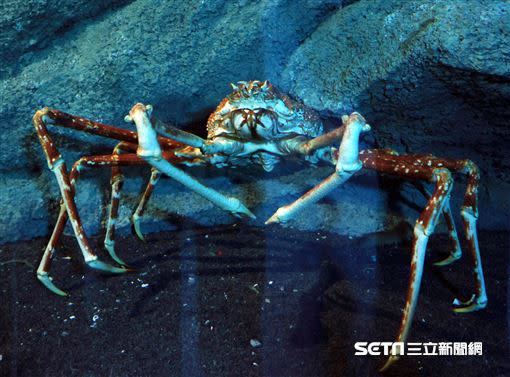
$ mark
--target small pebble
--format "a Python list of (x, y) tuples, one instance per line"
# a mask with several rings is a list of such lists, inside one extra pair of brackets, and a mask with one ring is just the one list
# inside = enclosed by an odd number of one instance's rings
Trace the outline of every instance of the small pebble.
[(257, 348), (261, 346), (262, 344), (259, 340), (255, 339), (251, 339), (250, 341), (250, 345), (254, 348)]

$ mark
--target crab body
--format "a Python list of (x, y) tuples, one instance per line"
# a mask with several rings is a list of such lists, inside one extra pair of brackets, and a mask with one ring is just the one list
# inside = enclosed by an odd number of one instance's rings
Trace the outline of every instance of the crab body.
[[(229, 166), (233, 167), (251, 164), (259, 164), (267, 171), (271, 171), (283, 157), (294, 154), (288, 145), (318, 136), (323, 133), (324, 127), (317, 113), (300, 102), (292, 99), (279, 91), (268, 81), (256, 81), (242, 82), (231, 84), (233, 92), (223, 99), (214, 112), (209, 116), (207, 124), (207, 140), (208, 144), (229, 140), (240, 148), (211, 153), (208, 157), (210, 163), (218, 167)], [(313, 162), (319, 161), (318, 153), (306, 160)]]

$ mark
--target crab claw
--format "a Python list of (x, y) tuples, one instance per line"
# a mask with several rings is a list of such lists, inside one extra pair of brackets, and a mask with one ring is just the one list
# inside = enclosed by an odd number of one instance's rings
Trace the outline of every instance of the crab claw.
[(383, 372), (385, 371), (392, 365), (397, 361), (398, 361), (399, 357), (398, 355), (390, 355), (385, 364), (379, 370), (379, 372)]
[(140, 218), (135, 212), (132, 217), (132, 221), (133, 227), (137, 236), (140, 240), (145, 242), (145, 239), (141, 230), (140, 226), (140, 222), (139, 218)]
[(116, 253), (114, 249), (114, 242), (105, 240), (104, 245), (110, 256), (114, 261), (123, 266), (127, 266), (127, 265)]
[(248, 217), (252, 219), (256, 219), (256, 217), (241, 201), (236, 198), (229, 198), (230, 203), (231, 205), (229, 211), (230, 213), (236, 217), (240, 218), (244, 217)]
[(267, 225), (275, 223), (279, 223), (284, 224), (286, 223), (289, 217), (287, 213), (288, 212), (286, 207), (288, 207), (289, 206), (285, 206), (278, 208), (278, 210), (264, 223)]
[(438, 261), (433, 263), (434, 266), (439, 266), (439, 267), (448, 265), (459, 259), (459, 257), (452, 255), (450, 255), (444, 259)]
[(133, 269), (121, 267), (116, 267), (101, 261), (97, 259), (86, 262), (86, 264), (90, 267), (104, 272), (115, 273), (123, 273), (133, 271)]
[(473, 294), (471, 298), (467, 301), (461, 301), (457, 299), (455, 299), (453, 303), (454, 307), (452, 310), (456, 313), (467, 313), (475, 311), (481, 309), (485, 308), (487, 304), (487, 300), (482, 301), (477, 298), (475, 294)]
[(51, 291), (56, 294), (62, 296), (68, 296), (68, 294), (64, 291), (58, 288), (52, 281), (50, 276), (46, 273), (37, 273), (37, 277), (40, 282)]

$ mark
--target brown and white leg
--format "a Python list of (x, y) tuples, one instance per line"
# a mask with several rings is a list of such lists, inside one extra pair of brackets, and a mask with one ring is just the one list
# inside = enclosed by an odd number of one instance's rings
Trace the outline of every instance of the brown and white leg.
[(151, 175), (149, 181), (137, 207), (132, 216), (132, 223), (136, 233), (140, 240), (144, 241), (145, 240), (141, 231), (140, 227), (140, 223), (139, 219), (144, 213), (155, 186), (161, 177), (161, 173), (157, 169), (153, 168), (151, 170)]
[[(53, 109), (43, 108), (35, 113), (33, 117), (33, 123), (46, 158), (49, 169), (55, 174), (62, 196), (62, 206), (57, 223), (49, 243), (45, 251), (40, 265), (37, 272), (38, 279), (47, 287), (54, 292), (61, 295), (65, 293), (57, 288), (52, 282), (48, 274), (52, 255), (58, 242), (68, 217), (71, 219), (72, 227), (78, 242), (86, 263), (92, 268), (115, 273), (125, 272), (125, 269), (112, 266), (98, 260), (83, 229), (74, 200), (74, 194), (64, 161), (53, 141), (47, 129), (47, 124), (69, 128), (101, 136), (137, 144), (138, 137), (136, 133), (79, 117)], [(165, 148), (179, 148), (180, 144), (168, 139), (160, 138), (159, 142)]]
[(443, 216), (445, 220), (447, 227), (450, 246), (450, 251), (448, 256), (444, 259), (434, 262), (434, 265), (439, 266), (444, 266), (448, 265), (461, 258), (462, 254), (462, 251), (456, 228), (451, 211), (450, 204), (448, 201), (443, 209)]
[(152, 107), (137, 103), (130, 111), (125, 121), (134, 122), (137, 128), (139, 143), (137, 154), (160, 172), (174, 179), (189, 189), (207, 199), (214, 204), (238, 217), (245, 216), (255, 218), (254, 214), (250, 211), (237, 199), (232, 197), (228, 197), (200, 183), (196, 179), (179, 169), (163, 158), (160, 144), (159, 144), (156, 133), (150, 121), (150, 114)]
[[(433, 178), (437, 184), (433, 195), (429, 200), (425, 209), (420, 216), (415, 225), (412, 247), (411, 271), (409, 281), (408, 291), (404, 311), (396, 341), (405, 343), (412, 323), (418, 299), (422, 276), (427, 243), (430, 236), (434, 230), (438, 218), (442, 211), (445, 204), (448, 203), (451, 190), (453, 183), (450, 172), (445, 169), (435, 169), (433, 172)], [(399, 359), (400, 353), (389, 357), (387, 361), (380, 371), (384, 371), (396, 361)]]
[[(446, 258), (441, 260), (434, 263), (434, 265), (439, 266), (444, 266), (448, 265), (461, 258), (462, 252), (460, 243), (456, 228), (451, 211), (449, 202), (444, 204), (443, 211), (443, 216), (448, 230), (449, 242), (450, 245), (449, 254)], [(416, 186), (423, 196), (428, 200), (432, 195), (421, 183), (417, 183)]]
[(114, 246), (114, 241), (115, 221), (117, 217), (119, 204), (120, 192), (122, 184), (122, 176), (120, 173), (120, 166), (144, 166), (148, 164), (132, 152), (131, 154), (118, 154), (99, 156), (84, 157), (75, 163), (71, 172), (71, 182), (73, 186), (81, 171), (85, 167), (95, 167), (95, 168), (108, 166), (112, 166), (112, 200), (107, 227), (107, 233), (105, 245), (111, 257), (118, 263), (124, 266), (127, 264), (115, 253)]
[(66, 224), (68, 217), (65, 204), (62, 199), (61, 201), (59, 215), (50, 239), (45, 249), (37, 270), (37, 277), (48, 289), (57, 294), (63, 296), (67, 296), (67, 293), (56, 287), (49, 275), (50, 265), (51, 267), (51, 261), (55, 253)]
[[(487, 297), (479, 247), (476, 228), (476, 223), (478, 216), (478, 210), (477, 197), (480, 175), (478, 167), (470, 160), (461, 160), (441, 159), (429, 155), (421, 157), (424, 163), (440, 167), (445, 167), (453, 172), (460, 173), (467, 175), (467, 186), (461, 211), (461, 216), (468, 247), (471, 257), (475, 287), (475, 292), (469, 300), (465, 302), (455, 299), (454, 304), (454, 311), (458, 313), (469, 312), (484, 308), (487, 304)], [(452, 215), (450, 211), (449, 217), (453, 225)]]
[(481, 259), (477, 235), (476, 224), (478, 216), (477, 196), (480, 177), (479, 169), (471, 160), (464, 160), (462, 172), (468, 175), (468, 182), (463, 204), (461, 208), (461, 215), (469, 249), (471, 256), (473, 268), (473, 273), (475, 284), (475, 293), (469, 301), (463, 302), (456, 300), (456, 306), (453, 311), (460, 313), (469, 312), (484, 308), (487, 304), (487, 297)]
[[(69, 218), (66, 205), (63, 198), (60, 205), (60, 209), (56, 224), (53, 231), (50, 239), (44, 252), (37, 270), (37, 277), (48, 289), (57, 294), (66, 297), (67, 293), (60, 289), (53, 283), (49, 273), (52, 258), (54, 255), (58, 246), (63, 232), (68, 219)], [(74, 195), (74, 183), (75, 177), (69, 181)], [(46, 144), (51, 142), (45, 138)], [(52, 160), (48, 159), (49, 163)]]
[[(68, 184), (66, 190), (68, 193), (63, 198), (58, 219), (50, 240), (41, 260), (37, 273), (38, 279), (49, 289), (53, 292), (60, 295), (66, 295), (66, 293), (54, 285), (49, 275), (49, 271), (51, 258), (54, 253), (64, 229), (68, 218), (71, 217), (71, 223), (75, 232), (79, 229), (77, 239), (83, 254), (83, 247), (87, 251), (93, 253), (92, 258), (88, 255), (84, 253), (85, 261), (90, 267), (107, 272), (117, 273), (129, 271), (127, 269), (115, 267), (98, 260), (92, 250), (81, 225), (81, 221), (78, 216), (74, 200), (76, 179), (77, 181), (81, 168), (86, 165), (93, 166), (105, 165), (108, 158), (113, 158), (113, 156), (94, 156), (81, 158), (74, 165), (67, 179), (67, 174), (63, 177), (63, 181), (67, 180)], [(70, 214), (69, 207), (75, 215)], [(57, 177), (60, 184), (60, 173)], [(62, 163), (64, 170), (66, 165)]]
[(265, 222), (266, 224), (277, 223), (285, 223), (298, 212), (319, 200), (346, 181), (362, 167), (359, 157), (359, 138), (361, 133), (370, 130), (370, 126), (365, 121), (363, 117), (357, 113), (353, 113), (345, 120), (342, 132), (343, 137), (341, 141), (336, 164), (335, 172), (323, 181), (291, 204), (281, 207)]
[[(122, 265), (126, 265), (117, 255), (115, 251), (115, 230), (119, 207), (120, 195), (123, 185), (124, 177), (121, 171), (120, 165), (116, 164), (112, 166), (112, 174), (110, 182), (111, 184), (111, 198), (106, 229), (106, 234), (104, 242), (104, 246), (112, 258), (118, 263)], [(121, 142), (114, 148), (113, 155), (119, 155), (124, 152), (129, 152), (133, 153), (136, 152), (137, 145), (131, 143)]]
[[(404, 343), (408, 335), (416, 307), (419, 294), (427, 243), (430, 236), (434, 230), (439, 216), (443, 211), (444, 207), (448, 204), (453, 182), (450, 171), (441, 164), (423, 163), (419, 156), (401, 156), (382, 153), (376, 150), (365, 150), (360, 153), (360, 158), (365, 168), (374, 170), (383, 173), (408, 179), (435, 182), (435, 189), (415, 225), (412, 247), (412, 253), (411, 270), (405, 307), (396, 341)], [(399, 358), (401, 350), (397, 354), (390, 357), (380, 371), (385, 370)]]

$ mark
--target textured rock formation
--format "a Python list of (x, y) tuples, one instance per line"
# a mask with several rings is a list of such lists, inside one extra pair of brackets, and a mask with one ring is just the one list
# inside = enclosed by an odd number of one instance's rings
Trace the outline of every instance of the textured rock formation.
[[(6, 241), (48, 234), (59, 199), (53, 175), (47, 170), (30, 121), (34, 110), (45, 105), (123, 127), (122, 118), (133, 103), (140, 101), (153, 104), (159, 117), (200, 133), (206, 116), (229, 91), (227, 84), (232, 81), (267, 78), (335, 122), (338, 116), (355, 109), (366, 115), (373, 127), (373, 137), (380, 146), (392, 147), (402, 152), (430, 152), (449, 157), (470, 157), (481, 165), (486, 184), (482, 192), (482, 226), (505, 227), (510, 160), (506, 151), (510, 135), (507, 123), (510, 99), (510, 17), (507, 1), (374, 1), (340, 2), (331, 0), (229, 1), (217, 0), (193, 3), (138, 0), (132, 1), (74, 3), (37, 1), (4, 3), (0, 17), (2, 73), (0, 84), (2, 131), (0, 135), (0, 210), (7, 215), (0, 219), (0, 241)], [(397, 221), (397, 213), (387, 215), (386, 199), (374, 178), (357, 180), (320, 204), (312, 217), (297, 219), (296, 225), (305, 228), (321, 227), (346, 233), (375, 231)], [(270, 177), (256, 170), (245, 178), (239, 173), (198, 170), (194, 173), (203, 181), (247, 201), (262, 218), (294, 198), (330, 171), (324, 167), (311, 174), (286, 166)], [(150, 207), (148, 230), (168, 228), (167, 212), (177, 212), (205, 223), (232, 221), (205, 202), (164, 180)], [(97, 232), (107, 196), (107, 170), (95, 177), (86, 173), (80, 184), (80, 209), (90, 232)], [(69, 163), (84, 154), (107, 154), (115, 143), (94, 137), (53, 129)], [(126, 217), (133, 206), (147, 171), (135, 170), (127, 185), (126, 204), (121, 211)], [(414, 201), (414, 192), (406, 191)]]
[(418, 153), (429, 152), (450, 158), (472, 158), (482, 169), (482, 220), (487, 226), (508, 227), (509, 198), (505, 193), (510, 187), (510, 156), (508, 152), (510, 133), (508, 122), (510, 110), (510, 10), (508, 1), (385, 1), (361, 1), (339, 11), (322, 24), (293, 54), (283, 74), (281, 86), (295, 96), (304, 99), (307, 104), (325, 113), (336, 116), (357, 109), (370, 119), (378, 144), (405, 153)]

